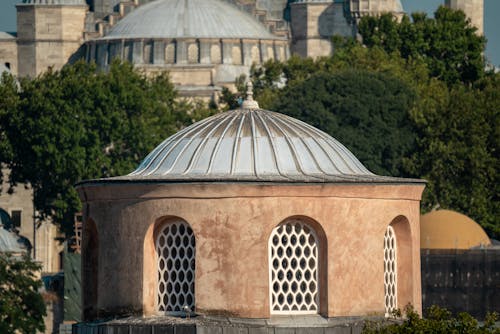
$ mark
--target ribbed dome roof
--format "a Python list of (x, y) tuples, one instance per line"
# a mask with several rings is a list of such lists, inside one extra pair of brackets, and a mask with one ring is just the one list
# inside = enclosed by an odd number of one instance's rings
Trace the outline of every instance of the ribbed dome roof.
[(146, 4), (139, 7), (116, 24), (103, 39), (128, 38), (229, 38), (270, 39), (280, 39), (268, 31), (263, 25), (250, 15), (239, 10), (233, 5), (217, 0), (158, 0)]
[(374, 175), (364, 167), (356, 157), (343, 145), (327, 134), (303, 122), (285, 115), (260, 109), (242, 108), (215, 115), (196, 123), (168, 138), (151, 152), (134, 172), (126, 176), (112, 179), (133, 180), (210, 181), (250, 181), (307, 182), (405, 182), (401, 179)]

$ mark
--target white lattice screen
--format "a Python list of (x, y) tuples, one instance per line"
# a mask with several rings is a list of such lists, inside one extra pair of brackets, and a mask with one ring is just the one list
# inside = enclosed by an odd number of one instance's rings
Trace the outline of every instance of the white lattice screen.
[(393, 310), (397, 309), (397, 243), (396, 236), (394, 230), (392, 226), (388, 226), (384, 238), (384, 278), (385, 300), (385, 310), (386, 316), (390, 316)]
[(318, 297), (318, 238), (312, 229), (307, 225), (299, 220), (294, 220), (280, 225), (273, 230), (269, 242), (270, 284), (271, 314), (310, 314), (318, 313), (319, 308)]
[(192, 311), (194, 311), (195, 300), (194, 297), (195, 263), (195, 239), (193, 231), (188, 224), (182, 221), (175, 221), (164, 226), (157, 237), (156, 246), (158, 257), (158, 307), (159, 311), (173, 312), (184, 311), (186, 306)]

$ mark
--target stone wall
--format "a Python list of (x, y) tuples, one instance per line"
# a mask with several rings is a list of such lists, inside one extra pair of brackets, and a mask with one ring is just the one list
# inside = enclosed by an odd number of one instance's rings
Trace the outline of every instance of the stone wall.
[(459, 9), (465, 12), (467, 16), (471, 19), (471, 23), (478, 28), (478, 34), (482, 35), (484, 32), (484, 0), (446, 0), (445, 3), (448, 7), (455, 9)]
[(5, 33), (0, 32), (0, 63), (6, 66), (10, 70), (13, 75), (17, 75), (17, 66), (18, 62), (17, 55), (17, 45), (15, 37), (9, 35)]
[(487, 311), (500, 311), (500, 249), (490, 249), (462, 251), (458, 250), (430, 250), (422, 249), (421, 255), (422, 277), (422, 296), (424, 309), (434, 305), (444, 307), (455, 313), (466, 311), (475, 317), (483, 319)]
[(343, 3), (316, 2), (308, 3), (291, 3), (291, 24), (292, 34), (291, 49), (292, 53), (304, 57), (312, 57), (327, 56), (331, 55), (333, 50), (331, 39), (334, 35), (339, 35), (348, 37), (354, 36), (354, 28), (345, 16)]
[(77, 5), (45, 5), (17, 4), (18, 58), (19, 69), (18, 72), (20, 76), (35, 76), (47, 70), (48, 67), (59, 69), (68, 62), (70, 58), (79, 48), (83, 42), (83, 35), (87, 6)]
[(32, 252), (32, 255), (36, 261), (40, 262), (42, 266), (42, 272), (58, 272), (61, 268), (59, 254), (62, 250), (62, 245), (56, 239), (59, 235), (56, 226), (47, 221), (42, 222), (37, 225), (35, 239), (34, 236), (34, 225), (33, 216), (34, 212), (33, 203), (33, 190), (27, 185), (20, 184), (13, 189), (14, 192), (10, 194), (6, 191), (10, 188), (7, 181), (9, 171), (3, 168), (2, 192), (0, 194), (0, 207), (8, 213), (12, 218), (12, 213), (16, 211), (20, 212), (21, 219), (19, 228), (19, 234), (27, 238), (35, 248)]

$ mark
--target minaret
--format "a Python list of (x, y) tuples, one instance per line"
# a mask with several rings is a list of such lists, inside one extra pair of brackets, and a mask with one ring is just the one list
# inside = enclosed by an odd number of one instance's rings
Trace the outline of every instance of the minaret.
[(23, 0), (23, 3), (16, 5), (17, 11), (17, 32), (18, 54), (18, 75), (33, 77), (45, 71), (51, 66), (57, 69), (62, 67), (78, 49), (83, 42), (83, 34), (87, 5), (85, 0)]
[(480, 36), (484, 34), (484, 0), (445, 0), (445, 5), (450, 8), (457, 10), (459, 9), (463, 11), (471, 21), (472, 24), (478, 29), (477, 32)]

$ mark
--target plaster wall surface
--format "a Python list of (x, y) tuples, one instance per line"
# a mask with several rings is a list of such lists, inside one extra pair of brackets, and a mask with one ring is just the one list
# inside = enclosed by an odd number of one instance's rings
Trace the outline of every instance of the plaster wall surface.
[(398, 294), (400, 308), (411, 302), (417, 310), (421, 309), (419, 237), (419, 201), (424, 185), (267, 185), (245, 184), (139, 184), (135, 185), (109, 184), (105, 186), (82, 185), (78, 190), (85, 204), (84, 219), (90, 219), (96, 224), (99, 241), (97, 306), (101, 314), (129, 311), (151, 315), (156, 313), (156, 263), (153, 237), (155, 228), (172, 217), (179, 217), (191, 225), (196, 238), (196, 260), (195, 289), (196, 307), (199, 312), (251, 318), (270, 318), (269, 290), (268, 240), (273, 228), (290, 217), (303, 217), (324, 234), (324, 239), (320, 241), (320, 257), (327, 257), (325, 272), (320, 272), (319, 294), (324, 296), (320, 303), (321, 314), (327, 317), (373, 315), (384, 315), (384, 293), (383, 238), (387, 226), (396, 219), (407, 219), (410, 232), (408, 242), (411, 255), (399, 262), (402, 293)]

